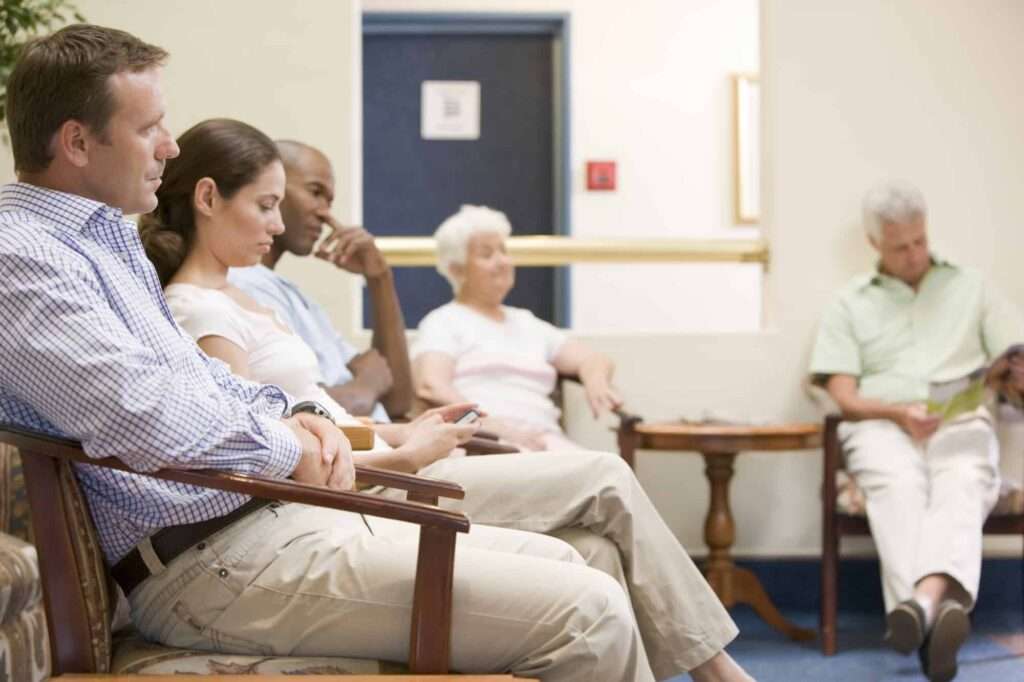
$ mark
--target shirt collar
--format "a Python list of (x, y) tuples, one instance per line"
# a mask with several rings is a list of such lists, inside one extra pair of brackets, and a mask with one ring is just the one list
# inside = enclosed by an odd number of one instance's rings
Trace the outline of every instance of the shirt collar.
[(121, 224), (124, 220), (122, 210), (105, 205), (101, 202), (78, 195), (63, 192), (26, 183), (16, 182), (0, 187), (0, 211), (23, 211), (28, 212), (58, 227), (68, 231), (81, 232), (94, 217)]
[[(874, 271), (865, 277), (863, 282), (861, 288), (871, 285), (878, 286), (883, 286), (888, 283), (890, 284), (898, 282), (903, 283), (887, 274), (881, 272), (881, 264), (879, 260), (876, 264)], [(932, 252), (931, 257), (931, 269), (940, 268), (952, 268), (956, 269), (958, 266)]]
[(268, 280), (277, 280), (282, 284), (290, 289), (298, 292), (298, 287), (290, 280), (276, 271), (269, 268), (260, 262), (259, 264), (252, 266), (255, 271)]

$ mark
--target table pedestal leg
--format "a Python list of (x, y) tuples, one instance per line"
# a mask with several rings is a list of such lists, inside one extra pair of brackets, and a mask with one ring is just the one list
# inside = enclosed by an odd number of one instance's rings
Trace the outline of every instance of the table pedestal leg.
[(800, 628), (784, 618), (771, 601), (754, 573), (747, 569), (736, 567), (730, 551), (735, 539), (735, 527), (729, 501), (729, 484), (733, 475), (736, 453), (703, 453), (706, 464), (706, 474), (711, 487), (709, 511), (705, 523), (705, 539), (709, 549), (709, 555), (704, 567), (704, 573), (709, 583), (726, 608), (742, 603), (750, 605), (765, 622), (794, 640), (806, 640), (815, 638), (814, 630)]

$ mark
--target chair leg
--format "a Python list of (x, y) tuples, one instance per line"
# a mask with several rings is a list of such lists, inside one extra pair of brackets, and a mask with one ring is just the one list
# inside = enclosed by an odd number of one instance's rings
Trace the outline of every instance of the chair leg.
[(454, 558), (456, 539), (454, 530), (423, 525), (420, 530), (420, 536), (410, 640), (409, 668), (411, 673), (423, 675), (447, 674), (449, 669), (452, 615), (452, 601)]
[(821, 573), (821, 601), (820, 624), (822, 653), (826, 656), (831, 656), (835, 654), (837, 649), (837, 619), (839, 544), (834, 519), (828, 519), (824, 525)]

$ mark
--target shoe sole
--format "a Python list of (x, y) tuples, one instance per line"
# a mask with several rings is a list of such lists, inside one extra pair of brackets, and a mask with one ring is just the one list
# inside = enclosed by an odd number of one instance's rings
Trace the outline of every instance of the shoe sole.
[(887, 625), (889, 633), (887, 641), (892, 648), (901, 653), (908, 654), (916, 650), (923, 644), (924, 638), (923, 626), (918, 616), (910, 606), (900, 605), (887, 615)]
[(969, 636), (970, 630), (969, 618), (965, 610), (959, 606), (941, 610), (932, 629), (927, 653), (929, 678), (930, 682), (949, 682), (957, 675), (957, 655), (959, 649)]

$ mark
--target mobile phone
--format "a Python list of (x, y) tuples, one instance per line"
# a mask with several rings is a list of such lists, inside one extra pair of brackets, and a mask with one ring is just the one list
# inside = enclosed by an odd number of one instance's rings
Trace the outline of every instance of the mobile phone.
[(464, 425), (472, 423), (479, 419), (480, 413), (473, 409), (470, 409), (453, 422), (456, 425)]

